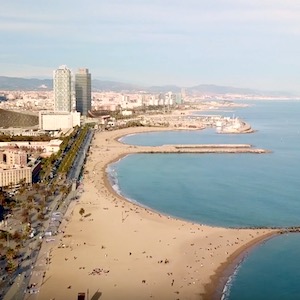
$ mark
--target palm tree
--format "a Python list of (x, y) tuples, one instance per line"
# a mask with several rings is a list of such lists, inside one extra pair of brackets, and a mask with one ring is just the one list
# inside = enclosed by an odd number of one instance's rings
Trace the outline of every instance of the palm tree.
[(11, 234), (7, 231), (1, 231), (1, 238), (4, 239), (5, 237), (7, 244), (7, 246), (9, 246), (9, 242), (11, 238)]
[(0, 191), (0, 205), (3, 206), (4, 206), (5, 198), (4, 192), (2, 191)]
[(24, 223), (28, 223), (29, 221), (29, 210), (26, 208), (24, 208), (24, 210), (22, 212), (23, 221)]
[(40, 184), (39, 183), (35, 183), (34, 186), (35, 191), (38, 191), (40, 187)]
[(41, 221), (45, 219), (45, 217), (42, 211), (41, 210), (38, 214), (37, 218), (39, 219), (37, 220), (41, 220)]
[(15, 259), (7, 259), (7, 264), (6, 269), (8, 273), (12, 273), (17, 267), (17, 265), (14, 260)]
[(9, 190), (12, 191), (13, 189), (13, 182), (10, 182), (8, 186)]
[(28, 195), (26, 199), (26, 201), (25, 205), (28, 206), (29, 204), (33, 204), (34, 198), (34, 196), (32, 195)]
[(16, 256), (16, 253), (14, 249), (12, 248), (8, 248), (6, 252), (6, 258), (7, 260), (11, 260), (15, 258), (14, 257)]
[(17, 244), (15, 248), (18, 253), (20, 251), (22, 247), (21, 248), (21, 244)]
[(15, 241), (20, 241), (22, 237), (21, 233), (19, 231), (15, 231), (13, 235), (14, 236), (12, 236)]
[(4, 243), (0, 243), (0, 257), (2, 257), (4, 252), (4, 248), (5, 248), (3, 244)]
[(26, 179), (24, 178), (22, 179), (20, 179), (19, 183), (20, 185), (19, 192), (22, 193), (26, 190)]

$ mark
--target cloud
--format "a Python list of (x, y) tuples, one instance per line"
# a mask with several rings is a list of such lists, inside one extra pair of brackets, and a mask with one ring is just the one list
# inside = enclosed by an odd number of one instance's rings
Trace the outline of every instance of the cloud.
[[(300, 31), (300, 11), (299, 0), (184, 0), (80, 0), (56, 0), (44, 1), (28, 0), (24, 1), (10, 0), (1, 2), (0, 19), (0, 34), (6, 45), (2, 52), (3, 60), (7, 64), (0, 64), (2, 70), (6, 70), (12, 74), (12, 70), (40, 75), (52, 74), (52, 69), (65, 62), (69, 66), (80, 64), (99, 70), (99, 74), (128, 78), (141, 77), (158, 79), (158, 73), (166, 78), (187, 81), (189, 76), (194, 76), (194, 81), (210, 76), (210, 81), (217, 80), (224, 76), (233, 80), (254, 77), (261, 78), (274, 75), (269, 71), (274, 64), (278, 73), (285, 68), (295, 77), (293, 68), (298, 70), (297, 62), (300, 49), (299, 39)], [(17, 61), (22, 65), (18, 69)], [(294, 60), (295, 64), (290, 63)]]
[(105, 1), (85, 1), (83, 5), (82, 1), (74, 0), (70, 6), (70, 0), (63, 3), (55, 1), (47, 5), (46, 9), (42, 9), (41, 5), (27, 6), (15, 0), (11, 0), (11, 5), (6, 3), (0, 13), (0, 31), (5, 32), (32, 34), (46, 34), (50, 37), (56, 38), (62, 36), (77, 40), (107, 42), (131, 40), (139, 40), (143, 42), (154, 41), (162, 42), (166, 38), (173, 40), (176, 35), (180, 42), (190, 37), (197, 38), (197, 34), (230, 30), (236, 31), (244, 28), (249, 31), (259, 28), (264, 32), (277, 32), (281, 27), (284, 33), (299, 34), (295, 28), (300, 26), (300, 10), (296, 8), (296, 1), (285, 1), (285, 5), (280, 1), (269, 1), (265, 0), (257, 1), (216, 0), (204, 1), (188, 0), (184, 1), (172, 0), (138, 1), (134, 0), (122, 1), (115, 0)]

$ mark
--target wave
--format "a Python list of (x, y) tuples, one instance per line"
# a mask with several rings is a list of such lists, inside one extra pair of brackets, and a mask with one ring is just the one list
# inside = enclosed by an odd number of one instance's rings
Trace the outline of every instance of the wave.
[(118, 183), (118, 174), (115, 168), (114, 169), (114, 164), (111, 164), (107, 166), (106, 171), (109, 181), (112, 187), (120, 185)]
[(116, 163), (109, 164), (106, 169), (106, 171), (108, 178), (110, 184), (115, 192), (122, 197), (126, 198), (126, 200), (135, 204), (137, 204), (140, 206), (145, 207), (147, 206), (144, 206), (140, 203), (134, 199), (130, 198), (123, 194), (122, 193), (119, 185), (118, 174), (117, 169), (116, 171), (115, 164), (118, 162), (114, 162)]
[(118, 141), (122, 143), (126, 143), (123, 141), (128, 137), (134, 136), (138, 134), (134, 133), (131, 133), (133, 134), (128, 134), (119, 138)]
[(231, 286), (232, 288), (234, 280), (236, 277), (238, 272), (242, 265), (242, 264), (246, 258), (246, 255), (236, 266), (234, 269), (233, 273), (228, 278), (222, 291), (221, 298), (219, 299), (224, 300), (229, 300), (230, 296)]

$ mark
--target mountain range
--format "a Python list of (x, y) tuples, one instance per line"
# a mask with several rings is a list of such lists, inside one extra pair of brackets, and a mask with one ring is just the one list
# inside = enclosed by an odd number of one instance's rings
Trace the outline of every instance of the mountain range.
[[(296, 96), (290, 92), (280, 91), (264, 91), (246, 88), (238, 88), (227, 86), (222, 86), (211, 84), (200, 84), (200, 85), (189, 87), (184, 87), (186, 93), (194, 95), (207, 94), (211, 95), (234, 94), (260, 96), (271, 96), (278, 97), (283, 96), (291, 97)], [(149, 87), (114, 81), (108, 81), (96, 79), (92, 79), (92, 87), (93, 91), (104, 91), (127, 92), (136, 92), (140, 91), (152, 93), (166, 93), (170, 91), (174, 93), (179, 93), (183, 88), (175, 85), (149, 86)], [(53, 90), (53, 79), (42, 79), (30, 78), (32, 79), (23, 78), (0, 76), (0, 90), (7, 90), (11, 91), (22, 90), (26, 91), (39, 90)]]

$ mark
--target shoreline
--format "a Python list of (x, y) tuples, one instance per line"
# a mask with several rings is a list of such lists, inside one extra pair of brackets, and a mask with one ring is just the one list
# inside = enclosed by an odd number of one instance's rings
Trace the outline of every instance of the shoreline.
[[(278, 228), (271, 228), (272, 230), (276, 230), (276, 232), (267, 233), (265, 236), (259, 237), (253, 240), (242, 246), (227, 258), (226, 262), (222, 263), (211, 277), (209, 283), (204, 286), (204, 290), (205, 292), (201, 295), (203, 300), (221, 299), (222, 293), (229, 278), (233, 273), (238, 266), (251, 250), (256, 247), (268, 240), (280, 234), (280, 232), (277, 232)], [(125, 153), (120, 155), (113, 160), (109, 162), (104, 166), (102, 171), (106, 174), (105, 179), (104, 178), (106, 187), (110, 192), (114, 194), (123, 200), (127, 201), (133, 204), (152, 211), (156, 213), (164, 215), (164, 214), (149, 208), (143, 206), (137, 202), (133, 202), (131, 201), (121, 194), (118, 193), (112, 186), (108, 177), (109, 175), (107, 171), (108, 166), (119, 161), (128, 155), (135, 153)], [(122, 134), (115, 137), (113, 141), (120, 143), (124, 145), (129, 145), (120, 140), (127, 136), (135, 135), (143, 132), (134, 131), (133, 133)], [(163, 129), (146, 131), (147, 133), (161, 131), (177, 131), (190, 130), (188, 129)], [(178, 218), (173, 216), (170, 217), (173, 219), (178, 219), (185, 222), (194, 224), (192, 221)], [(242, 226), (241, 230), (246, 229), (254, 230), (258, 228), (244, 228)], [(204, 224), (199, 224), (211, 227), (218, 227)], [(267, 227), (259, 228), (259, 229), (271, 229)], [(139, 146), (131, 145), (130, 146), (137, 147)], [(223, 227), (229, 229), (233, 228)], [(199, 128), (198, 130), (204, 130)], [(216, 285), (218, 288), (216, 289)]]
[[(210, 279), (210, 282), (203, 287), (205, 292), (201, 295), (201, 299), (206, 300), (217, 300), (222, 299), (223, 292), (230, 277), (234, 275), (235, 270), (243, 263), (243, 261), (249, 254), (252, 250), (270, 239), (274, 238), (282, 233), (281, 228), (259, 227), (240, 227), (235, 229), (248, 229), (252, 230), (261, 229), (269, 229), (276, 230), (276, 232), (270, 232), (263, 236), (256, 238), (253, 240), (242, 246), (229, 256), (225, 262), (220, 265)], [(121, 199), (129, 202), (134, 205), (144, 208), (158, 214), (169, 217), (165, 214), (148, 207), (144, 206), (138, 202), (129, 200), (123, 195), (118, 193), (113, 187), (109, 179), (109, 174), (107, 170), (110, 165), (119, 161), (129, 155), (135, 153), (125, 153), (120, 155), (114, 160), (108, 163), (104, 166), (102, 171), (106, 174), (104, 181), (107, 189)], [(128, 145), (119, 140), (128, 135), (134, 135), (138, 132), (124, 135), (114, 138), (115, 141), (123, 144)], [(182, 219), (171, 215), (170, 218), (193, 224), (194, 222), (186, 219)], [(201, 225), (218, 228), (218, 226), (197, 223)], [(221, 227), (227, 229), (233, 229), (232, 227)]]
[[(243, 261), (249, 254), (253, 249), (264, 243), (270, 239), (274, 238), (282, 233), (281, 228), (261, 227), (240, 227), (236, 229), (248, 229), (252, 230), (261, 229), (269, 229), (276, 230), (276, 232), (270, 232), (263, 236), (256, 238), (253, 240), (242, 246), (229, 256), (225, 262), (220, 265), (210, 279), (210, 282), (203, 287), (205, 292), (201, 295), (203, 300), (217, 300), (222, 299), (223, 292), (230, 277), (234, 275), (235, 270), (243, 263)], [(105, 183), (106, 187), (110, 192), (114, 194), (123, 200), (125, 200), (133, 204), (151, 211), (154, 213), (163, 215), (168, 218), (168, 216), (153, 209), (144, 206), (137, 202), (132, 201), (116, 191), (111, 184), (107, 170), (108, 166), (119, 161), (129, 155), (131, 153), (120, 154), (115, 160), (107, 163), (104, 167), (102, 171), (106, 174), (105, 179)], [(115, 141), (126, 145), (121, 139), (129, 135), (134, 135), (139, 133), (137, 132), (129, 134), (123, 135), (114, 138)], [(173, 219), (181, 220), (181, 221), (194, 224), (194, 222), (186, 219), (182, 219), (171, 215), (170, 217)], [(218, 228), (218, 226), (209, 225), (200, 223), (201, 225)], [(232, 227), (222, 227), (228, 229), (232, 229)], [(150, 132), (156, 132), (155, 130)]]
[[(167, 216), (129, 201), (115, 191), (110, 182), (106, 170), (109, 164), (116, 162), (129, 154), (136, 153), (137, 146), (125, 145), (116, 140), (128, 134), (155, 131), (154, 128), (130, 128), (122, 130), (96, 133), (90, 149), (89, 157), (86, 163), (83, 184), (84, 191), (71, 213), (71, 217), (67, 221), (63, 235), (59, 237), (59, 245), (52, 245), (51, 252), (51, 262), (47, 267), (45, 278), (41, 287), (39, 297), (47, 299), (51, 298), (62, 299), (62, 297), (75, 299), (78, 292), (83, 291), (88, 287), (91, 296), (101, 294), (101, 299), (150, 299), (210, 299), (204, 297), (208, 294), (207, 285), (212, 282), (220, 267), (227, 263), (229, 258), (233, 258), (242, 247), (246, 247), (256, 239), (263, 240), (269, 235), (275, 235), (279, 229), (261, 228), (253, 228), (249, 229), (213, 227)], [(82, 208), (91, 216), (80, 219), (78, 211)], [(159, 128), (160, 132), (167, 129)]]
[(243, 262), (246, 257), (257, 247), (269, 240), (276, 237), (282, 233), (278, 232), (274, 232), (264, 235), (266, 236), (259, 237), (253, 240), (242, 246), (229, 256), (226, 261), (219, 266), (215, 272), (211, 277), (211, 281), (205, 287), (205, 292), (203, 295), (203, 300), (217, 300), (222, 299), (224, 289), (227, 283), (231, 276), (233, 276), (236, 270)]

